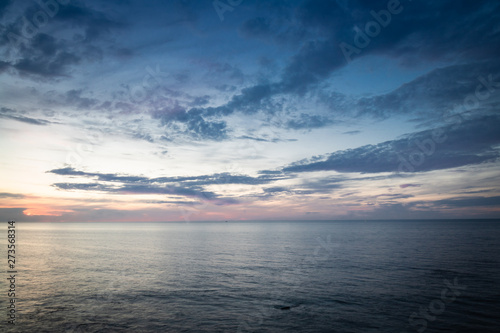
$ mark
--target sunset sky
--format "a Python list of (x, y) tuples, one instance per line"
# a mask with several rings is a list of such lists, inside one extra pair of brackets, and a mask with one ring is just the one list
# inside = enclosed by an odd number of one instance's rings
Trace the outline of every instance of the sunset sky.
[(235, 0), (109, 1), (45, 0), (41, 1), (1, 1), (0, 6), (0, 220), (27, 221), (143, 221), (381, 219), (500, 218), (500, 3), (496, 1), (403, 1)]

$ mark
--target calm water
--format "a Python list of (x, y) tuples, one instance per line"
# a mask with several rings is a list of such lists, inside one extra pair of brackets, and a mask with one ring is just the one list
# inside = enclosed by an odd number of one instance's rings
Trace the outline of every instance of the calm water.
[(14, 328), (7, 324), (6, 224), (2, 227), (0, 243), (3, 254), (1, 286), (2, 313), (0, 331), (11, 332), (361, 332), (499, 332), (500, 322), (500, 222), (472, 221), (381, 221), (377, 222), (301, 222), (215, 223), (39, 224), (17, 223), (17, 323)]

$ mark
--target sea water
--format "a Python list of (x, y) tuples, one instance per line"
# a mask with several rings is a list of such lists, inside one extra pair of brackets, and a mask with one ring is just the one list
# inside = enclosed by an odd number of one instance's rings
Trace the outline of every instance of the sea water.
[(145, 223), (16, 223), (16, 317), (14, 325), (8, 323), (9, 310), (7, 260), (7, 226), (2, 227), (0, 243), (4, 259), (2, 265), (0, 332), (333, 332), (500, 332), (500, 221), (443, 221), (353, 221)]

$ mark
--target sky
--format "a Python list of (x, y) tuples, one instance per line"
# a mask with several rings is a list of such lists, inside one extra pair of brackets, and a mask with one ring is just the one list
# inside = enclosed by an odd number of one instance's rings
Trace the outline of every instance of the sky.
[(500, 218), (500, 5), (499, 1), (323, 0), (236, 0), (106, 1), (48, 0), (4, 1), (0, 2), (0, 219), (23, 221), (124, 221), (421, 219)]

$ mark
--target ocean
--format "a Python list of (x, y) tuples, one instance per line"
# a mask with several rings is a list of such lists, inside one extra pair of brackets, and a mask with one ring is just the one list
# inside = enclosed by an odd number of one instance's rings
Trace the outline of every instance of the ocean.
[(0, 230), (0, 245), (3, 252), (0, 332), (326, 332), (500, 332), (500, 221), (469, 220), (441, 221), (329, 221), (142, 223), (16, 223), (15, 324), (8, 324), (10, 276), (7, 265), (7, 223)]

